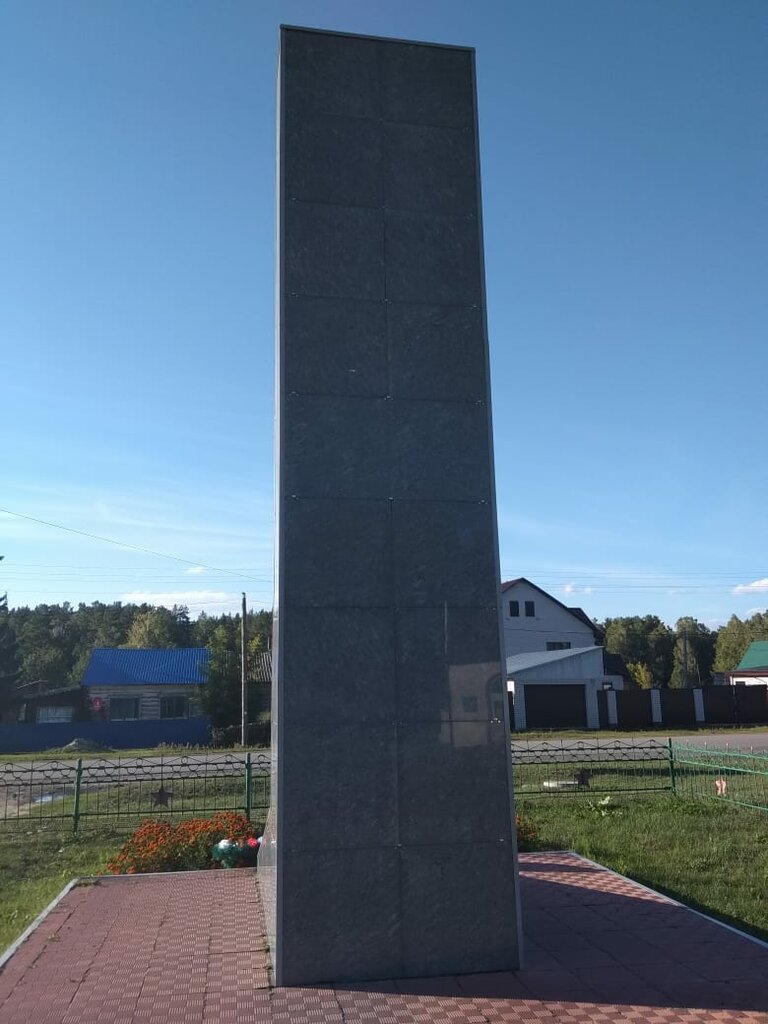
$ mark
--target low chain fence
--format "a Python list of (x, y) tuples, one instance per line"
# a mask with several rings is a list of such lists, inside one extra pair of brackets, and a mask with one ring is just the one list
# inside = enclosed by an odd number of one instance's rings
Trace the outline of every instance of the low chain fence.
[(512, 756), (515, 794), (527, 797), (542, 797), (567, 794), (583, 794), (653, 793), (672, 790), (671, 750), (669, 742), (654, 739), (629, 742), (620, 740), (602, 741), (596, 739), (588, 741), (512, 741)]
[(674, 792), (680, 796), (693, 799), (711, 799), (765, 811), (768, 811), (768, 755), (732, 749), (722, 749), (685, 743), (671, 742), (672, 763), (672, 784)]
[(242, 812), (249, 818), (264, 820), (269, 806), (270, 755), (245, 753), (241, 754), (131, 758), (80, 758), (76, 760), (40, 760), (0, 762), (0, 839), (43, 827), (79, 830), (86, 828), (102, 827), (130, 831), (148, 817), (170, 817), (175, 819), (231, 810)]

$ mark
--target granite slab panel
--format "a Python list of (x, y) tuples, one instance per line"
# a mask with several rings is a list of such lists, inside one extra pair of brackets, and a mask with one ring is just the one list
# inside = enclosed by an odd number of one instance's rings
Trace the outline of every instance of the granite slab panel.
[(408, 211), (386, 211), (386, 295), (391, 301), (437, 304), (474, 305), (480, 303), (482, 295), (478, 227), (476, 217), (469, 215), (430, 214)]
[(300, 721), (332, 726), (339, 722), (393, 722), (396, 715), (394, 616), (391, 609), (346, 609), (294, 608), (286, 618), (284, 673), (289, 682), (284, 692), (284, 712), (287, 724)]
[(412, 498), (466, 501), (491, 500), (490, 458), (480, 455), (489, 450), (489, 429), (487, 407), (479, 403), (396, 400), (393, 405), (393, 463), (395, 474), (391, 493), (396, 498)]
[(498, 566), (490, 441), (487, 341), (484, 319), (473, 55), (466, 49), (282, 28), (280, 112), (278, 306), (278, 505), (274, 714), (279, 752), (273, 796), (280, 806), (279, 833), (272, 807), (264, 884), (274, 903), (278, 985), (512, 969), (518, 964), (512, 822), (498, 598)]
[(391, 44), (382, 44), (381, 57), (381, 69), (383, 85), (383, 115), (386, 120), (410, 123), (470, 127), (474, 124), (474, 97), (471, 53), (467, 50), (426, 46), (415, 44)]
[(334, 848), (351, 848), (394, 846), (397, 841), (397, 750), (395, 725), (374, 723), (338, 723), (331, 729), (327, 724), (294, 722), (284, 740), (283, 750), (282, 827), (282, 850), (323, 850), (332, 842)]
[(386, 501), (368, 501), (288, 498), (283, 499), (284, 546), (292, 555), (285, 561), (283, 610), (295, 606), (382, 607), (392, 604), (392, 573), (390, 503)]
[(384, 153), (383, 200), (388, 209), (413, 210), (432, 213), (463, 214), (475, 209), (477, 196), (476, 159), (473, 132), (468, 128), (459, 129), (420, 125), (390, 123), (384, 126)]
[(283, 444), (286, 490), (293, 495), (312, 497), (355, 498), (386, 498), (391, 495), (390, 476), (390, 461), (392, 402), (378, 398), (295, 395), (285, 399), (285, 425)]
[[(396, 849), (334, 850), (292, 851), (285, 853), (285, 870), (292, 883), (285, 896), (284, 941), (285, 985), (341, 980), (349, 981), (396, 977), (401, 973), (399, 904), (399, 863)], [(334, 907), (331, 918), (328, 912), (328, 906)]]
[(405, 976), (453, 975), (461, 973), (504, 971), (516, 968), (517, 939), (512, 884), (515, 868), (511, 843), (490, 843), (474, 842), (468, 845), (450, 844), (410, 848), (401, 850), (402, 902), (402, 938)]
[(474, 607), (482, 606), (495, 607), (497, 600), (496, 572), (494, 554), (494, 525), (490, 503), (400, 500), (393, 502), (394, 563), (395, 600), (398, 607), (451, 605)]
[(289, 395), (285, 401), (285, 425), (283, 443), (286, 490), (299, 497), (367, 498), (419, 498), (431, 500), (488, 501), (491, 496), (490, 460), (478, 458), (477, 452), (487, 448), (489, 433), (487, 410), (481, 403), (418, 401), (343, 396)]
[[(284, 305), (285, 388), (288, 393), (293, 392), (384, 397), (388, 393), (387, 322), (386, 305), (382, 302), (305, 296), (287, 298)], [(417, 327), (408, 334), (409, 339), (414, 337)]]
[(393, 398), (478, 401), (487, 401), (486, 344), (481, 310), (477, 307), (446, 306), (405, 303), (389, 303), (387, 318), (387, 332), (390, 362), (391, 390)]
[(384, 232), (381, 212), (373, 209), (288, 201), (285, 208), (284, 272), (286, 291), (292, 295), (310, 295), (370, 300), (384, 298)]
[(510, 810), (506, 763), (508, 738), (503, 722), (491, 721), (446, 721), (439, 722), (401, 722), (398, 727), (400, 839), (404, 846), (425, 844), (480, 843), (511, 839)]
[(495, 607), (476, 608), (402, 608), (396, 614), (397, 660), (397, 716), (402, 721), (484, 720), (503, 719), (503, 706), (498, 703), (506, 698), (500, 674), (499, 622)]
[(382, 159), (382, 132), (380, 122), (330, 115), (294, 113), (287, 116), (285, 146), (285, 189), (288, 200), (332, 203), (348, 206), (364, 206), (381, 207), (383, 200)]
[(379, 43), (369, 39), (344, 37), (293, 30), (283, 33), (281, 46), (282, 80), (284, 84), (283, 107), (288, 112), (336, 114), (364, 118), (377, 118), (381, 116), (378, 58)]

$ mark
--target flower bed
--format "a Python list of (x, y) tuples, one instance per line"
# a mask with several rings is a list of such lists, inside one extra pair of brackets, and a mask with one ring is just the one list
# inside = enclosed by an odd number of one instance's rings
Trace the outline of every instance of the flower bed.
[[(114, 874), (130, 874), (255, 865), (259, 846), (252, 824), (243, 814), (225, 811), (208, 818), (192, 818), (173, 824), (167, 821), (150, 819), (144, 822), (126, 842), (119, 853), (107, 864), (107, 870)], [(529, 820), (516, 815), (516, 828), (518, 843), (521, 849), (530, 849), (538, 837)]]
[(533, 826), (530, 821), (519, 814), (517, 814), (515, 819), (518, 847), (523, 850), (531, 849), (537, 838), (537, 834)]
[(255, 863), (255, 849), (254, 844), (248, 845), (248, 840), (255, 840), (254, 828), (246, 816), (233, 812), (224, 811), (207, 818), (192, 818), (174, 824), (163, 820), (146, 820), (126, 842), (121, 850), (107, 865), (107, 870), (114, 874), (126, 874), (203, 869), (218, 866), (213, 850), (221, 840), (231, 840), (243, 853), (242, 858), (235, 857), (233, 848), (229, 860), (233, 862)]

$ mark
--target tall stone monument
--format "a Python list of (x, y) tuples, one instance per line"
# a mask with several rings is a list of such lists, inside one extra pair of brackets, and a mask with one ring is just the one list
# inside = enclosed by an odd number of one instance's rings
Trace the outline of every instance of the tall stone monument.
[(519, 910), (506, 691), (501, 670), (498, 555), (491, 439), (473, 50), (284, 27), (281, 31), (279, 90), (277, 529), (272, 806), (259, 871), (278, 985), (504, 970), (519, 966)]

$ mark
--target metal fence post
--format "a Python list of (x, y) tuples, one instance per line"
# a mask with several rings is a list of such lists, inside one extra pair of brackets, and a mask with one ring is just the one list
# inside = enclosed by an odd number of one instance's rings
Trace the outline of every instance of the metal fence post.
[(676, 794), (676, 779), (675, 774), (674, 751), (672, 739), (671, 736), (668, 740), (668, 756), (671, 790), (674, 796)]
[(79, 829), (80, 807), (81, 780), (82, 776), (82, 758), (78, 758), (76, 766), (75, 783), (73, 818), (73, 830), (76, 834)]
[(245, 815), (250, 821), (252, 802), (252, 783), (251, 760), (251, 752), (247, 751), (245, 759)]

